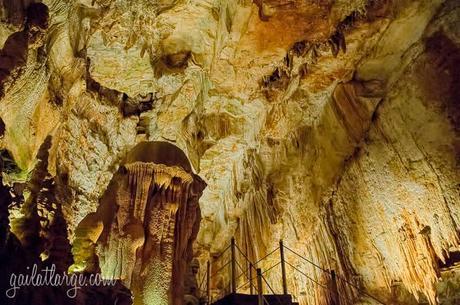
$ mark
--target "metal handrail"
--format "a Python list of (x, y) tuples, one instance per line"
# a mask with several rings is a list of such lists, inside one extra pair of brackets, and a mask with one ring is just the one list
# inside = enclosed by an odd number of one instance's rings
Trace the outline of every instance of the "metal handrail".
[[(377, 298), (373, 296), (367, 292), (363, 290), (354, 284), (350, 282), (343, 277), (337, 273), (336, 277), (347, 284), (358, 290), (358, 292), (362, 293), (366, 295), (381, 304), (386, 305), (386, 304)], [(316, 264), (298, 253), (290, 248), (286, 246), (284, 246), (285, 248), (297, 256), (301, 258), (316, 267), (324, 272), (329, 274), (332, 275), (331, 271), (324, 268)], [(293, 266), (286, 261), (289, 265)], [(302, 271), (297, 270), (300, 272)]]
[(229, 245), (218, 255), (214, 257), (213, 256), (214, 261), (216, 261), (221, 258), (224, 253), (228, 250), (230, 249), (231, 245), (231, 244)]
[[(262, 298), (267, 305), (270, 305), (263, 294), (262, 293)], [(257, 294), (258, 292), (257, 286), (256, 288), (252, 282), (250, 282), (252, 287), (256, 290)]]
[[(214, 257), (213, 258), (214, 262), (218, 261), (223, 255), (226, 251), (230, 249), (231, 245), (228, 245), (220, 254)], [(215, 275), (228, 265), (231, 261), (228, 261), (227, 263), (223, 265), (223, 266), (209, 276), (211, 277), (215, 276)], [(207, 276), (207, 272), (209, 271), (206, 271), (203, 275), (203, 277), (199, 285), (199, 289), (201, 289), (205, 280)]]
[(330, 290), (327, 287), (322, 284), (321, 284), (307, 275), (307, 274), (303, 272), (299, 269), (287, 261), (286, 262), (287, 264), (300, 273), (316, 284), (320, 286), (325, 289)]
[(237, 291), (238, 290), (243, 287), (247, 285), (248, 284), (252, 284), (250, 285), (254, 286), (252, 283), (252, 281), (256, 279), (256, 277), (252, 277), (254, 278), (250, 278), (248, 281), (237, 287)]
[(270, 267), (261, 273), (264, 274), (266, 273), (275, 267), (281, 264), (281, 261), (278, 262)]
[(207, 275), (207, 271), (205, 272), (204, 273), (202, 279), (200, 282), (199, 287), (199, 289), (201, 289), (203, 285), (204, 281), (205, 280)]
[[(238, 266), (242, 273), (235, 279), (238, 280), (242, 276), (245, 275), (246, 277), (248, 272), (244, 271), (244, 270), (240, 264), (236, 261), (236, 265)], [(249, 277), (248, 278), (249, 280)]]
[(306, 258), (301, 255), (295, 251), (286, 246), (284, 246), (285, 248), (294, 254), (299, 257), (316, 267), (324, 272), (329, 273), (330, 273), (329, 270), (325, 269), (318, 265)]
[[(257, 277), (250, 278), (247, 276), (248, 280), (241, 285), (237, 287), (237, 290), (243, 287), (249, 283), (253, 280), (255, 280)], [(272, 269), (282, 263), (280, 261), (278, 262), (262, 272), (263, 275)], [(240, 276), (236, 278), (239, 279), (242, 275), (247, 275), (247, 273), (246, 271), (245, 273), (240, 275)], [(239, 267), (239, 264), (238, 265)], [(241, 270), (241, 267), (240, 268)]]
[[(234, 241), (234, 239), (231, 240), (235, 248), (243, 257), (249, 264), (249, 268), (254, 268), (259, 263), (274, 253), (282, 247), (288, 250), (295, 255), (305, 261), (317, 268), (323, 272), (335, 277), (354, 288), (359, 292), (371, 298), (381, 304), (386, 305), (386, 304), (375, 297), (349, 281), (340, 275), (336, 275), (335, 272), (324, 268), (285, 245), (284, 246), (280, 240), (280, 246), (276, 248), (254, 263), (253, 263)], [(244, 276), (249, 280), (238, 287), (233, 287), (233, 292), (235, 292), (248, 284), (257, 290), (252, 281), (258, 277), (250, 277), (250, 276), (237, 261), (236, 257), (232, 254), (234, 261), (232, 267), (233, 282), (235, 285), (237, 280)], [(284, 262), (316, 284), (326, 290), (331, 290), (331, 289), (312, 278), (307, 274), (286, 260), (283, 260), (283, 253), (280, 258), (284, 261), (278, 261), (278, 262), (261, 273), (262, 278), (265, 282), (273, 294), (276, 295), (266, 279), (263, 275), (275, 267)], [(232, 260), (230, 260), (210, 276), (210, 278), (214, 276), (232, 262)], [(222, 251), (215, 259), (216, 261), (233, 245), (231, 244)], [(240, 269), (242, 273), (237, 277), (234, 269), (236, 265)], [(206, 275), (206, 273), (200, 285), (200, 289)], [(268, 304), (267, 300), (264, 297), (264, 302)], [(279, 299), (277, 296), (277, 301), (281, 304)], [(337, 288), (335, 288), (335, 293), (337, 293)], [(284, 277), (282, 281), (285, 281)]]
[(339, 275), (337, 275), (337, 278), (342, 281), (351, 286), (360, 292), (360, 293), (364, 294), (369, 297), (381, 304), (385, 305), (387, 304), (383, 302), (374, 296), (370, 294), (364, 290), (360, 288), (354, 284), (346, 280), (346, 279)]
[(216, 271), (210, 275), (212, 276), (210, 277), (213, 277), (219, 272), (225, 268), (225, 267), (231, 263), (231, 260), (230, 260), (226, 263)]
[(248, 262), (252, 264), (252, 263), (245, 253), (241, 250), (237, 244), (235, 244), (236, 249), (240, 252), (241, 256), (242, 254), (243, 256), (247, 262)]
[(278, 247), (276, 248), (266, 255), (254, 263), (254, 267), (255, 266), (260, 262), (267, 258), (268, 257), (276, 251), (280, 249), (280, 247)]

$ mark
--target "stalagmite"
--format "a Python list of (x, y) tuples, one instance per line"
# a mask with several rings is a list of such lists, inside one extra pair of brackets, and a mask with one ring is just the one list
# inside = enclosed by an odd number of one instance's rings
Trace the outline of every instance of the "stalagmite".
[(106, 277), (121, 278), (125, 284), (133, 290), (135, 303), (148, 305), (159, 304), (182, 304), (184, 293), (184, 278), (186, 274), (186, 268), (192, 257), (192, 243), (196, 237), (201, 217), (198, 200), (205, 185), (201, 179), (192, 173), (186, 172), (182, 167), (146, 162), (126, 163), (119, 177), (115, 198), (116, 211), (108, 222), (106, 231), (98, 242), (100, 246), (97, 252), (100, 258), (102, 274)]

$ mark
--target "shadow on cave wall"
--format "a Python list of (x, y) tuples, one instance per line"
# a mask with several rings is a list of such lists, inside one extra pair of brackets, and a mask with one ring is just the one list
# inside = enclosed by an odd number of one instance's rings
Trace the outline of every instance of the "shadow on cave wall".
[[(19, 206), (24, 216), (10, 224), (9, 217), (9, 209), (12, 205), (17, 194), (17, 189), (4, 185), (0, 174), (0, 305), (24, 305), (57, 304), (76, 305), (91, 304), (98, 305), (111, 304), (128, 305), (132, 303), (130, 292), (118, 280), (111, 286), (87, 286), (76, 289), (72, 283), (68, 282), (61, 285), (44, 284), (38, 276), (33, 276), (35, 267), (37, 275), (45, 276), (44, 269), (55, 270), (53, 274), (61, 274), (66, 273), (73, 260), (70, 251), (71, 246), (67, 237), (67, 225), (62, 213), (61, 205), (56, 202), (54, 178), (47, 172), (49, 152), (52, 138), (48, 136), (40, 147), (36, 157), (38, 161), (25, 188), (30, 192), (30, 196)], [(14, 161), (8, 158), (6, 163), (0, 157), (0, 173), (9, 170)], [(87, 281), (91, 274), (87, 273), (80, 274)], [(48, 271), (48, 279), (54, 281), (57, 277), (51, 277), (51, 271)], [(22, 276), (26, 278), (26, 282), (20, 280)], [(12, 226), (16, 233), (12, 233)]]

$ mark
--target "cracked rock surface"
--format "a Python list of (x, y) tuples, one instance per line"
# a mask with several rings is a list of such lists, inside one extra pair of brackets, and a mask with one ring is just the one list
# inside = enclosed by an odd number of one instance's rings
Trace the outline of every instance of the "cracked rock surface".
[[(106, 194), (122, 171), (136, 178), (139, 194), (157, 184), (150, 175), (165, 164), (133, 155), (138, 144), (157, 141), (173, 144), (183, 152), (187, 162), (169, 152), (167, 168), (181, 167), (167, 178), (200, 176), (206, 186), (199, 201), (199, 229), (190, 221), (180, 250), (200, 261), (199, 280), (203, 279), (207, 260), (223, 252), (234, 235), (237, 245), (255, 262), (277, 247), (279, 239), (322, 268), (333, 269), (342, 280), (337, 282), (341, 304), (378, 304), (369, 294), (386, 304), (456, 304), (460, 303), (460, 1), (453, 0), (253, 0), (42, 0), (4, 1), (0, 3), (0, 146), (3, 181), (13, 198), (2, 218), (25, 247), (36, 241), (38, 255), (53, 248), (53, 233), (65, 231), (72, 249), (74, 268), (100, 268), (105, 276), (118, 276), (135, 294), (134, 304), (158, 305), (156, 297), (166, 298), (174, 258), (167, 250), (165, 265), (154, 269), (169, 276), (157, 282), (140, 282), (145, 264), (153, 264), (155, 254), (141, 255), (138, 249), (152, 247), (143, 227), (155, 222), (130, 223), (135, 214), (130, 205), (145, 211), (145, 201), (128, 202), (137, 192), (111, 197)], [(331, 293), (291, 269), (287, 285), (300, 304), (333, 305)], [(287, 260), (319, 283), (327, 283), (324, 273), (297, 257), (287, 253)], [(212, 281), (211, 293), (217, 298), (228, 286), (228, 270)], [(265, 275), (275, 291), (282, 291), (280, 269), (274, 268)], [(112, 261), (123, 238), (132, 246), (114, 268)], [(42, 235), (29, 234), (22, 224), (30, 220)], [(181, 184), (172, 194), (184, 188), (198, 201), (200, 191)], [(118, 221), (107, 221), (108, 212), (119, 207)], [(275, 256), (261, 263), (262, 270), (271, 267), (278, 260)], [(133, 161), (140, 161), (149, 175), (137, 173)], [(64, 229), (49, 229), (54, 217)], [(215, 261), (210, 268), (216, 271), (221, 265)], [(181, 263), (181, 275), (189, 267)]]

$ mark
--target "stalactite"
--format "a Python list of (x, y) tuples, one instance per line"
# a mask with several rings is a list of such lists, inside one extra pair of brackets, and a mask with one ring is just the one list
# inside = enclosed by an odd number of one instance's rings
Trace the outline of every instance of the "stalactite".
[(104, 275), (110, 277), (120, 278), (133, 290), (136, 301), (145, 304), (181, 304), (183, 296), (183, 282), (187, 265), (193, 257), (192, 242), (196, 237), (200, 221), (200, 210), (198, 201), (205, 184), (198, 176), (184, 171), (181, 167), (150, 163), (134, 162), (125, 165), (121, 183), (115, 198), (118, 209), (109, 228), (107, 239), (100, 241), (102, 245), (98, 251), (101, 261), (101, 268)]
[(247, 250), (247, 255), (252, 261), (256, 261), (263, 256), (270, 247), (269, 241), (271, 234), (270, 226), (275, 223), (278, 217), (276, 208), (272, 205), (273, 203), (270, 198), (269, 186), (264, 177), (265, 173), (258, 154), (253, 150), (249, 150), (241, 167), (234, 169), (243, 171), (240, 173), (233, 173), (235, 187), (242, 196), (237, 204), (235, 208), (241, 212), (237, 214), (238, 220), (238, 227), (235, 233), (238, 242), (243, 248)]
[[(43, 44), (44, 34), (48, 26), (48, 8), (45, 4), (39, 3), (33, 3), (26, 9), (25, 27), (22, 31), (15, 33), (8, 38), (4, 46), (0, 51), (0, 97), (3, 97), (7, 88), (5, 88), (9, 78), (13, 79), (17, 78), (27, 61), (29, 47), (33, 49)], [(21, 16), (13, 12), (14, 16), (9, 16), (15, 18)]]

